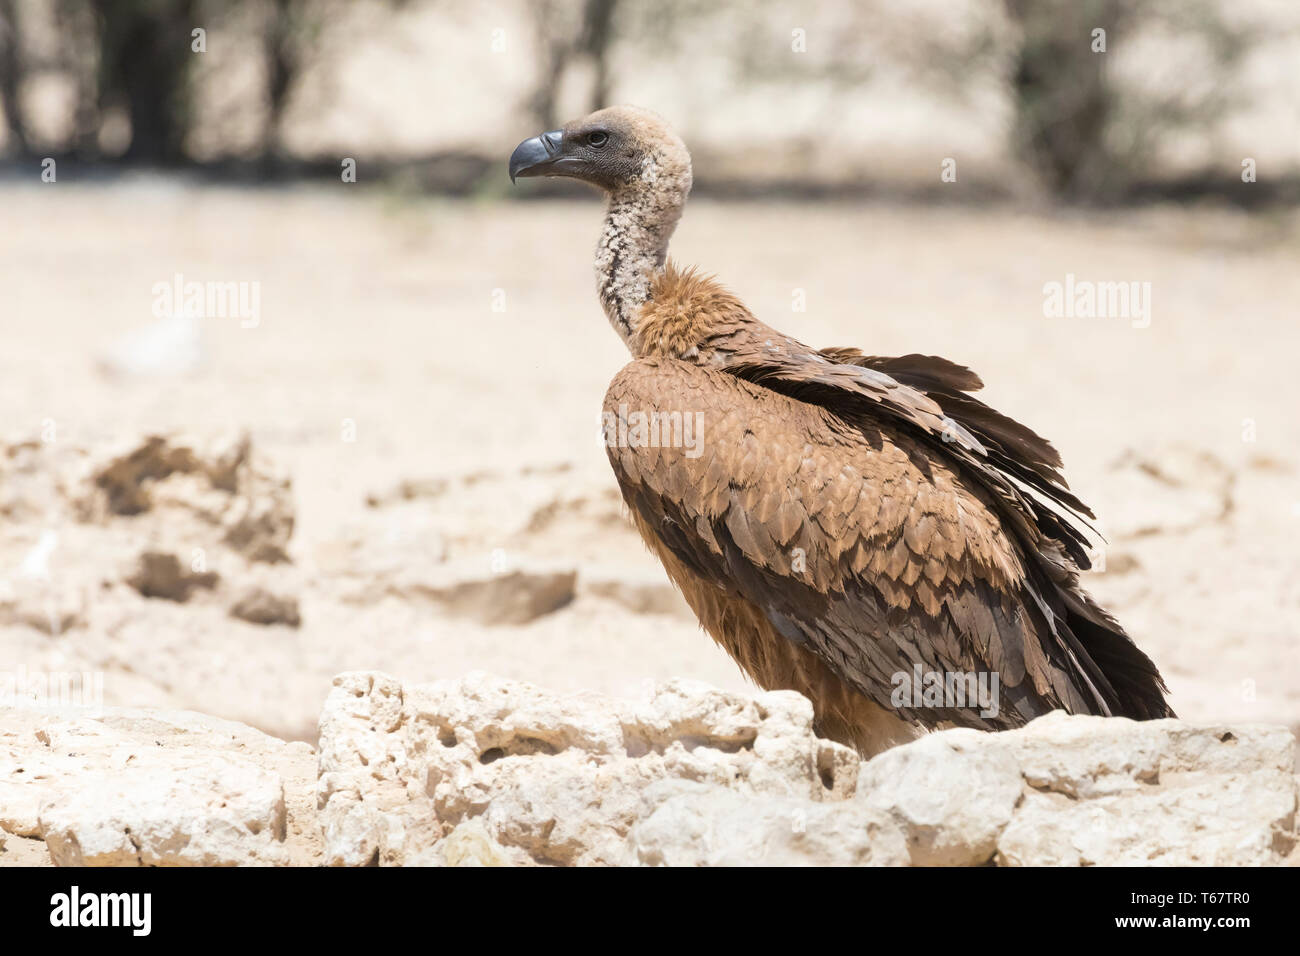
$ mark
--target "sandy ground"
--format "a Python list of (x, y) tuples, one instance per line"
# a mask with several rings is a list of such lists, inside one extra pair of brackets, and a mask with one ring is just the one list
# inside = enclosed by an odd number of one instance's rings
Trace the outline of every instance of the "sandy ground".
[[(105, 703), (186, 707), (246, 721), (277, 735), (309, 739), (332, 675), (348, 668), (380, 668), (412, 682), (485, 669), (552, 687), (634, 694), (646, 680), (682, 674), (737, 688), (743, 677), (699, 630), (624, 520), (596, 428), (604, 387), (627, 356), (597, 307), (589, 268), (600, 210), (592, 203), (453, 204), (349, 187), (247, 192), (141, 180), (102, 185), (0, 188), (0, 379), (9, 503), (0, 520), (0, 670), (101, 671)], [(855, 345), (873, 353), (935, 352), (972, 366), (986, 379), (985, 399), (1051, 437), (1064, 454), (1071, 484), (1096, 510), (1110, 543), (1090, 585), (1164, 669), (1184, 718), (1300, 722), (1300, 420), (1297, 234), (1295, 216), (1164, 209), (1088, 216), (968, 209), (698, 203), (689, 208), (673, 252), (718, 274), (762, 317), (813, 345)], [(136, 556), (181, 525), (160, 514), (85, 521), (70, 503), (85, 491), (84, 467), (159, 431), (205, 440), (248, 431), (258, 457), (292, 478), (290, 560), (270, 567), (221, 551), (223, 582), (260, 582), (299, 601), (301, 626), (249, 624), (226, 613), (238, 587), (181, 601), (144, 597), (127, 582)], [(107, 374), (104, 362), (132, 331), (151, 325), (152, 288), (181, 272), (187, 280), (260, 282), (260, 324), (213, 316), (200, 323), (197, 365), (164, 374)], [(1044, 318), (1043, 284), (1077, 279), (1151, 282), (1150, 327), (1121, 318)], [(74, 610), (49, 624), (20, 612), (54, 592)], [(72, 460), (48, 494), (21, 490)]]

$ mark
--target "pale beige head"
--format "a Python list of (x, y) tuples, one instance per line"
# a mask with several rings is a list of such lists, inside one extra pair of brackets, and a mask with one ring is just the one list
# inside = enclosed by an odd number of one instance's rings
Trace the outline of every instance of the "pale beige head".
[(544, 176), (574, 178), (589, 183), (614, 196), (633, 190), (674, 193), (683, 201), (692, 181), (690, 156), (684, 144), (661, 117), (649, 110), (632, 106), (617, 106), (600, 110), (567, 124), (563, 128), (526, 140), (516, 148), (510, 159), (509, 170), (511, 178)]
[(604, 191), (609, 199), (594, 262), (599, 299), (611, 325), (632, 349), (642, 309), (651, 296), (655, 278), (665, 270), (669, 241), (681, 216), (692, 183), (691, 160), (685, 146), (660, 116), (648, 110), (627, 106), (606, 108), (519, 144), (509, 161), (510, 178), (545, 176), (573, 178), (586, 182)]

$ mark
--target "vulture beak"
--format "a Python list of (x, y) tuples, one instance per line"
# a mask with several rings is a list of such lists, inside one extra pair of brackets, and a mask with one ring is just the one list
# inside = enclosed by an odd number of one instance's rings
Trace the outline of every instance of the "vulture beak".
[(519, 177), (555, 176), (572, 175), (561, 170), (564, 165), (581, 165), (574, 159), (563, 155), (564, 135), (562, 130), (554, 130), (526, 140), (519, 144), (511, 155), (509, 163), (509, 173), (512, 183)]

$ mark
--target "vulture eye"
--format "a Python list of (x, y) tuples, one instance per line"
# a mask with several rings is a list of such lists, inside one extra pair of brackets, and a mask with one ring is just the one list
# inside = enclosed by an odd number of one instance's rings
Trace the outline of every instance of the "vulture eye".
[(607, 144), (609, 138), (607, 133), (603, 131), (595, 131), (587, 135), (587, 141), (588, 145), (594, 148), (600, 148)]

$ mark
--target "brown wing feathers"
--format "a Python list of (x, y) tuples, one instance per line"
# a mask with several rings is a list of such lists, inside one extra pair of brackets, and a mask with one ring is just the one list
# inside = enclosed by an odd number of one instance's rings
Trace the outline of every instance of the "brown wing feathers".
[[(1080, 568), (1089, 568), (1087, 526), (1080, 527), (1083, 517), (1093, 513), (1067, 488), (1057, 469), (1061, 458), (1045, 439), (948, 384), (962, 382), (983, 385), (971, 371), (941, 358), (913, 355), (895, 359), (862, 356), (849, 348), (828, 350), (833, 355), (848, 355), (855, 360), (849, 365), (833, 363), (826, 355), (787, 340), (774, 342), (766, 335), (761, 349), (750, 345), (732, 346), (728, 361), (720, 364), (730, 373), (802, 399), (852, 411), (855, 401), (868, 397), (906, 423), (944, 441), (947, 454), (961, 457), (982, 474), (978, 478), (1000, 497), (1008, 499), (1013, 510), (1029, 516), (1043, 533), (1060, 542)], [(858, 367), (875, 373), (869, 377), (844, 373)], [(893, 368), (907, 381), (899, 380), (875, 366)], [(1053, 509), (1049, 502), (1063, 507), (1064, 514)]]
[[(1057, 469), (1062, 467), (1061, 457), (1051, 443), (1025, 426), (1001, 414), (964, 392), (982, 388), (983, 383), (973, 371), (936, 356), (909, 355), (897, 358), (868, 357), (852, 349), (823, 350), (841, 356), (840, 360), (875, 368), (925, 392), (983, 442), (995, 467), (1018, 480), (1021, 484), (1067, 508), (1073, 516), (1095, 517), (1090, 509), (1068, 490), (1067, 482)], [(1124, 712), (1147, 718), (1172, 715), (1160, 692), (1166, 690), (1154, 664), (1138, 651), (1116, 621), (1079, 588), (1071, 573), (1037, 549), (1035, 555), (1057, 587), (1060, 603), (1052, 612), (1065, 622), (1068, 635), (1091, 677), (1106, 689), (1105, 698), (1124, 700)], [(1047, 510), (1030, 496), (1019, 503), (1030, 510), (1040, 530), (1066, 548), (1077, 568), (1090, 568), (1087, 535), (1068, 517)]]
[[(1085, 706), (1065, 673), (1071, 664), (1060, 653), (1040, 654), (1029, 624), (1004, 591), (1021, 572), (1018, 563), (998, 551), (998, 529), (976, 499), (959, 491), (947, 496), (930, 482), (947, 483), (949, 475), (926, 477), (903, 448), (883, 437), (874, 453), (865, 438), (821, 410), (787, 399), (763, 410), (766, 418), (752, 421), (759, 388), (672, 361), (630, 365), (610, 389), (611, 406), (658, 407), (671, 396), (697, 399), (716, 436), (708, 441), (713, 460), (692, 462), (665, 448), (635, 465), (636, 480), (620, 462), (638, 456), (635, 449), (610, 450), (628, 503), (681, 563), (708, 585), (760, 608), (780, 636), (821, 656), (854, 690), (889, 708), (893, 675), (921, 663), (926, 670), (973, 672), (997, 670), (1003, 683), (1003, 714), (984, 720), (970, 710), (900, 708), (903, 717), (926, 724), (942, 721), (986, 728), (1017, 725), (1056, 706), (1077, 710)], [(729, 471), (716, 463), (745, 456), (744, 445), (756, 441), (768, 451), (768, 466), (755, 481), (719, 479)], [(758, 676), (767, 686), (790, 686), (788, 674), (765, 673)], [(964, 529), (954, 503), (963, 502), (972, 515)], [(727, 444), (737, 426), (745, 430), (733, 453)], [(1028, 669), (1043, 680), (1041, 688), (1024, 680)], [(867, 474), (873, 461), (882, 460), (886, 467)], [(807, 457), (802, 446), (810, 440), (815, 450)], [(752, 672), (762, 665), (742, 660)]]
[[(929, 726), (941, 721), (980, 727), (1011, 727), (1049, 710), (1151, 717), (1170, 715), (1157, 671), (1111, 618), (1078, 588), (1076, 567), (1087, 567), (1087, 507), (1064, 486), (1058, 453), (1045, 439), (966, 394), (983, 384), (971, 370), (933, 356), (872, 357), (848, 348), (814, 351), (754, 320), (735, 299), (692, 274), (686, 301), (658, 292), (647, 308), (646, 332), (673, 346), (663, 356), (632, 363), (612, 384), (605, 406), (705, 412), (705, 454), (693, 462), (677, 449), (609, 449), (625, 498), (648, 533), (695, 577), (679, 585), (707, 587), (758, 608), (779, 636), (822, 660), (855, 691), (890, 708), (891, 675), (919, 663), (934, 671), (999, 672), (1004, 709), (997, 718), (983, 719), (973, 710), (901, 710), (902, 717)], [(727, 631), (726, 614), (702, 621), (764, 686), (795, 686), (816, 697), (791, 674), (763, 673), (765, 654)], [(656, 323), (656, 311), (692, 328)], [(674, 350), (694, 361), (669, 358)]]

